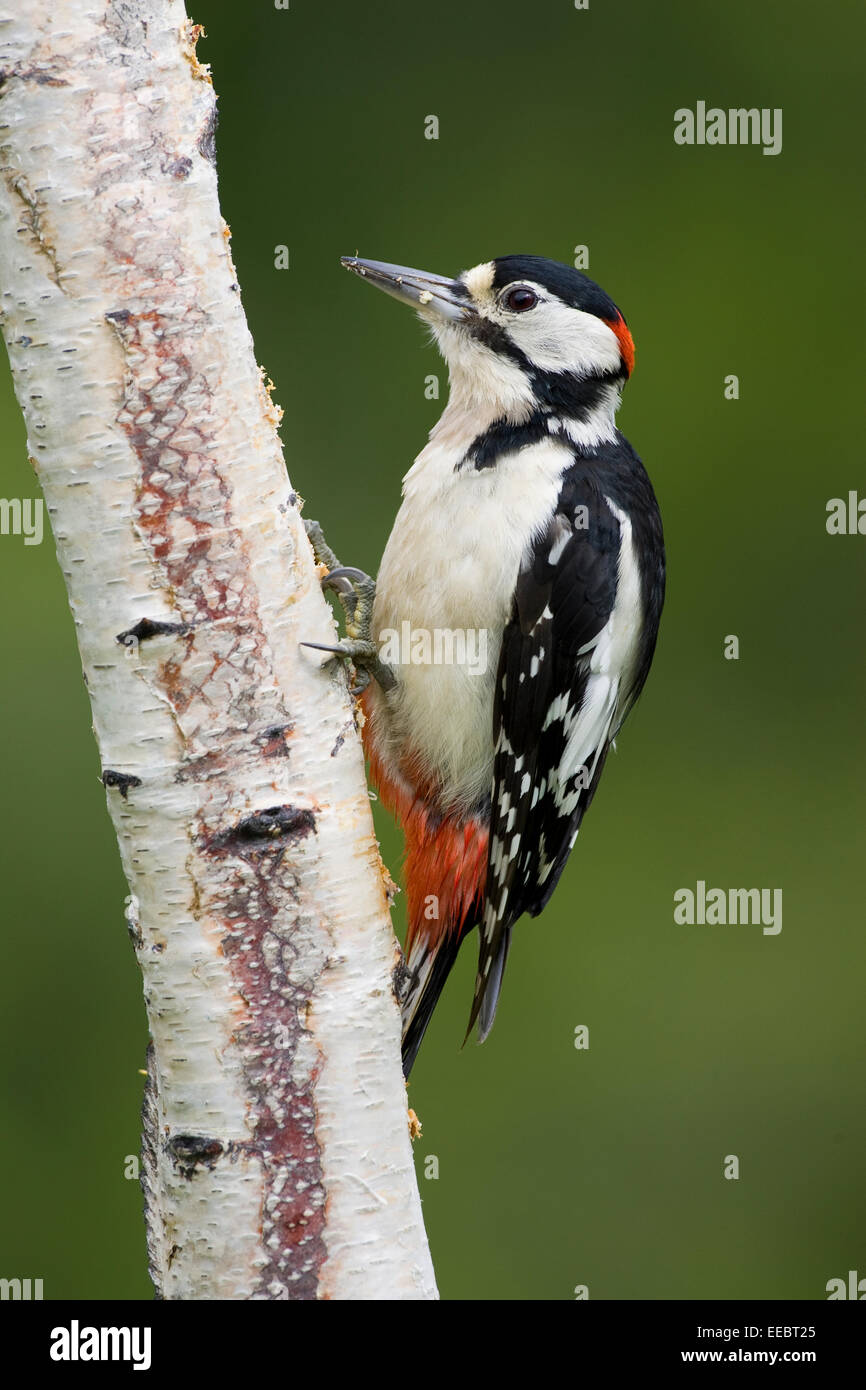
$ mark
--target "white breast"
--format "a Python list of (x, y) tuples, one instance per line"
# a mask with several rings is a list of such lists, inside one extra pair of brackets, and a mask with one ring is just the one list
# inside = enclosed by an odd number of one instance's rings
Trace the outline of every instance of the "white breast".
[(401, 664), (398, 692), (386, 702), (377, 697), (377, 741), (387, 737), (387, 754), (401, 762), (408, 753), (421, 771), (450, 789), (449, 805), (467, 807), (491, 790), (493, 753), (492, 710), (501, 635), (510, 614), (520, 564), (532, 540), (547, 526), (558, 498), (563, 471), (572, 456), (569, 448), (552, 438), (498, 459), (493, 468), (454, 470), (472, 438), (429, 443), (404, 480), (404, 497), (379, 570), (373, 626), (380, 643), (388, 630), (401, 634), (407, 621), (412, 632), (448, 629), (486, 640), (486, 666), (483, 674), (472, 674), (465, 664)]

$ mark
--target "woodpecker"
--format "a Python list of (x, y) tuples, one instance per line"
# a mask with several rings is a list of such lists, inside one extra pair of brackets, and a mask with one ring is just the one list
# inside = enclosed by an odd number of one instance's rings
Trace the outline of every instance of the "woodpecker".
[[(594, 281), (571, 267), (535, 255), (511, 254), (477, 265), (454, 279), (351, 256), (342, 259), (347, 269), (415, 309), (429, 326), (449, 369), (448, 404), (403, 482), (403, 498), (375, 580), (339, 565), (316, 522), (306, 523), (316, 552), (347, 611), (347, 639), (326, 650), (354, 664), (365, 716), (363, 736), (373, 784), (404, 830), (408, 924), (402, 992), (404, 1073), (407, 1077), (462, 940), (479, 927), (479, 960), (467, 1036), (477, 1021), (482, 1042), (493, 1024), (513, 928), (522, 914), (539, 915), (555, 889), (599, 782), (609, 749), (647, 679), (656, 644), (665, 586), (664, 532), (653, 488), (639, 457), (614, 424), (621, 392), (634, 367), (634, 343), (620, 309)], [(474, 636), (487, 661), (416, 659), (415, 635), (437, 633), (461, 634)], [(393, 634), (409, 633), (411, 642), (395, 652)]]

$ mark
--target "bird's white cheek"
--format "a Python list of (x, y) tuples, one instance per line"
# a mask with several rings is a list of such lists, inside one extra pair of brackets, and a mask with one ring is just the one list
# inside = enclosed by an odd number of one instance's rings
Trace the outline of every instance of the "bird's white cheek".
[(509, 331), (513, 341), (534, 365), (542, 371), (570, 371), (580, 376), (618, 370), (620, 366), (620, 345), (614, 332), (599, 317), (561, 305), (546, 304), (540, 308), (516, 319)]

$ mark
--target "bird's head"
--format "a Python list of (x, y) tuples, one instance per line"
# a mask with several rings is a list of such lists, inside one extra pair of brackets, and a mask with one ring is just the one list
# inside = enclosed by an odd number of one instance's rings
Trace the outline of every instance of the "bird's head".
[(342, 258), (344, 266), (396, 298), (413, 306), (430, 326), (449, 367), (453, 402), (456, 395), (463, 408), (473, 408), (518, 422), (539, 411), (569, 419), (586, 420), (597, 410), (614, 413), (621, 389), (634, 365), (634, 344), (622, 314), (606, 293), (592, 280), (578, 270), (543, 257), (514, 254), (481, 263), (452, 279), (405, 267), (351, 257)]

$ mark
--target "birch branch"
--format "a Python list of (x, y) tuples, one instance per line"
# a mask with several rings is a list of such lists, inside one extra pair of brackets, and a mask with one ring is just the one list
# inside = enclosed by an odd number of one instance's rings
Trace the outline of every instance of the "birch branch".
[(111, 814), (130, 888), (128, 923), (141, 967), (152, 1042), (146, 1100), (144, 1181), (151, 1272), (164, 1298), (433, 1298), (436, 1294), (411, 1156), (392, 976), (397, 957), (356, 730), (344, 680), (323, 671), (299, 640), (333, 641), (333, 627), (282, 459), (275, 411), (257, 368), (218, 202), (214, 147), (215, 98), (181, 0), (0, 1), (0, 275), (2, 327), (75, 621)]

